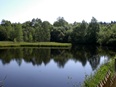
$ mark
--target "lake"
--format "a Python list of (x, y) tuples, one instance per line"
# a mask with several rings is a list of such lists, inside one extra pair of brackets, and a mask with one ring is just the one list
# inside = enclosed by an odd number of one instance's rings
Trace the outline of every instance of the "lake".
[(64, 48), (20, 48), (0, 48), (0, 78), (1, 82), (4, 78), (4, 87), (80, 87), (80, 84), (82, 84), (84, 80), (86, 75), (91, 75), (89, 74), (94, 73), (99, 66), (109, 61), (109, 59), (115, 56), (116, 49), (112, 48), (103, 47), (87, 46), (77, 46), (72, 49)]

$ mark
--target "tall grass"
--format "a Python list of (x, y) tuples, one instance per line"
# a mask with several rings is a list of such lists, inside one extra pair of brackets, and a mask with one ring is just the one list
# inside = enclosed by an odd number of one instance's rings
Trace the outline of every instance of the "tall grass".
[(50, 42), (35, 42), (29, 43), (31, 42), (27, 43), (29, 42), (13, 42), (3, 41), (5, 42), (0, 42), (0, 47), (69, 47), (73, 45), (70, 43), (64, 43)]

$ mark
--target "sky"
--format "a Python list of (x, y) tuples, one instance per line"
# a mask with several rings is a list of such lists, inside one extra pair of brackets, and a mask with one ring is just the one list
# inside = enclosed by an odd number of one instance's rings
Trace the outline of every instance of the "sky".
[(64, 17), (64, 19), (70, 23), (76, 22), (74, 21), (81, 22), (83, 20), (90, 22), (92, 17), (95, 17), (98, 21), (98, 22), (102, 21), (103, 22), (107, 22), (116, 21), (116, 0), (0, 0), (0, 21), (4, 20), (3, 19), (11, 21), (12, 23), (17, 22), (24, 23), (22, 22), (30, 21), (34, 18), (39, 18), (43, 21), (50, 21), (48, 22), (52, 23), (56, 21), (58, 17)]

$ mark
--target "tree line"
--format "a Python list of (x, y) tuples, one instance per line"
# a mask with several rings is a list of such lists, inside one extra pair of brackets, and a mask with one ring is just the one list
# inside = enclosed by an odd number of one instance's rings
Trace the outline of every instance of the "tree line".
[(6, 41), (23, 42), (21, 41), (28, 42), (60, 42), (64, 42), (76, 44), (91, 44), (108, 45), (115, 45), (116, 43), (116, 22), (114, 21), (109, 22), (111, 23), (102, 22), (98, 22), (96, 18), (92, 17), (91, 21), (92, 22), (88, 23), (84, 20), (81, 22), (68, 23), (63, 17), (58, 17), (56, 21), (52, 24), (51, 24), (47, 21), (42, 21), (41, 19), (35, 18), (37, 19), (33, 18), (31, 21), (27, 21), (23, 23), (11, 23), (10, 21), (6, 20), (2, 20), (0, 26), (0, 41)]

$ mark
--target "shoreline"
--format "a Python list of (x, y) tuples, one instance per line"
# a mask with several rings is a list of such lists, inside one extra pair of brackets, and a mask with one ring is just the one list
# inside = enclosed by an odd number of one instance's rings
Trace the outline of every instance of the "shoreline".
[(0, 42), (0, 47), (72, 47), (72, 44), (70, 43), (65, 43), (51, 42)]
[(87, 75), (84, 82), (83, 81), (82, 87), (95, 87), (103, 80), (106, 75), (106, 74), (110, 69), (111, 73), (112, 77), (113, 76), (115, 71), (114, 70), (114, 60), (116, 57), (116, 56), (110, 60), (108, 61), (110, 62), (106, 62), (108, 63), (101, 65), (103, 66), (100, 66), (96, 72), (93, 72), (95, 73), (88, 76), (89, 75)]

